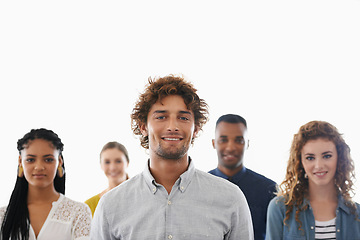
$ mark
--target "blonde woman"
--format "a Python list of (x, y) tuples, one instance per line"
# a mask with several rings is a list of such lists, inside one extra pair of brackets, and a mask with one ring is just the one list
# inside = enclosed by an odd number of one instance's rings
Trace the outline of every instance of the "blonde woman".
[(352, 201), (350, 193), (352, 192), (354, 173), (354, 163), (350, 156), (350, 149), (334, 126), (324, 121), (312, 121), (300, 127), (299, 132), (294, 137), (290, 152), (285, 180), (281, 183), (278, 196), (271, 201), (268, 208), (267, 227), (266, 239), (272, 240), (289, 239), (335, 239), (339, 240), (360, 239), (360, 222), (359, 217), (360, 209), (359, 204)]
[(103, 195), (129, 178), (128, 174), (126, 172), (129, 162), (129, 157), (128, 152), (124, 145), (114, 141), (115, 142), (109, 142), (105, 144), (101, 151), (100, 156), (100, 163), (101, 167), (105, 174), (108, 179), (108, 186), (105, 190), (89, 199), (84, 202), (90, 207), (93, 216), (95, 211), (95, 210), (100, 199)]

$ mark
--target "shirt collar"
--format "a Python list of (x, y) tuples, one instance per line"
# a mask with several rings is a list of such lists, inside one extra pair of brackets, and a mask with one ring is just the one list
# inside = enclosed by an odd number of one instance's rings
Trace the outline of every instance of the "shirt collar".
[[(188, 168), (184, 173), (180, 175), (179, 179), (176, 181), (174, 185), (178, 186), (178, 187), (181, 192), (185, 192), (195, 172), (195, 167), (193, 162), (191, 158), (189, 156), (189, 164)], [(149, 166), (149, 161), (151, 160), (148, 160), (145, 168), (143, 172), (143, 175), (146, 183), (152, 193), (155, 194), (160, 186), (160, 184), (156, 183), (156, 182), (150, 171)]]
[(245, 166), (243, 166), (241, 170), (231, 177), (229, 177), (222, 172), (221, 172), (219, 168), (216, 168), (215, 170), (215, 174), (220, 177), (224, 178), (231, 181), (232, 182), (239, 182), (244, 175), (245, 175), (246, 171), (247, 170)]
[[(339, 194), (338, 199), (338, 206), (337, 208), (342, 210), (348, 214), (351, 214), (350, 208), (345, 204), (345, 201), (341, 194)], [(304, 201), (301, 207), (303, 208), (304, 207), (307, 205), (309, 207), (311, 207), (310, 202), (307, 198), (304, 198)]]
[(342, 210), (348, 214), (351, 214), (350, 208), (345, 204), (345, 201), (343, 197), (341, 196), (343, 195), (339, 195), (338, 200), (338, 208), (342, 209)]

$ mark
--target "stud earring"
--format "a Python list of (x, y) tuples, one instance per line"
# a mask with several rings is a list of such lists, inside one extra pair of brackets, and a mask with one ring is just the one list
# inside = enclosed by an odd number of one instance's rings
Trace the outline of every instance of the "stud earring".
[(20, 164), (18, 167), (17, 173), (18, 177), (22, 178), (24, 175), (23, 168)]
[(306, 179), (308, 179), (308, 176), (305, 172), (304, 177)]
[(64, 168), (61, 166), (59, 166), (57, 170), (57, 175), (61, 178), (64, 176), (65, 172)]

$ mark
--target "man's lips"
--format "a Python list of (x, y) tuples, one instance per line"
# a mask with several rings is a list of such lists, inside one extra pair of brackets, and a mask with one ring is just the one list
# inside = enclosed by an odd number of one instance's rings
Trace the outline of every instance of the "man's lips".
[(169, 141), (180, 141), (184, 138), (177, 136), (165, 136), (167, 137), (162, 137), (162, 140)]
[(223, 159), (226, 160), (233, 160), (238, 158), (237, 155), (231, 154), (225, 154), (227, 155), (222, 155)]

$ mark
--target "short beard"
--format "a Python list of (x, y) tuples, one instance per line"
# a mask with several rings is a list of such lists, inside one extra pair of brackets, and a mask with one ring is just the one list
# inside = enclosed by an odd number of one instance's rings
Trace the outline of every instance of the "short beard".
[(165, 159), (174, 160), (178, 160), (185, 156), (188, 151), (189, 148), (185, 146), (183, 146), (179, 149), (178, 149), (174, 152), (168, 151), (164, 151), (164, 150), (160, 145), (157, 149), (156, 154), (162, 158)]

